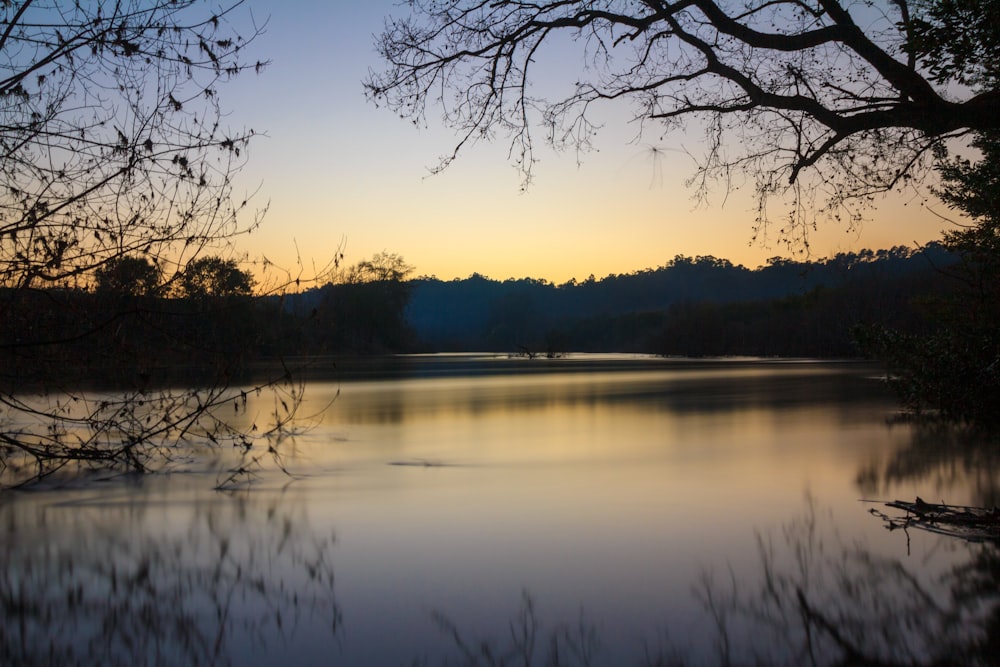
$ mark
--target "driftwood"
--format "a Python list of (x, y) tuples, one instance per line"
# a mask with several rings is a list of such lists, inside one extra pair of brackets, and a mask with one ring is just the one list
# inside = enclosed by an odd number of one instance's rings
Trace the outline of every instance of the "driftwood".
[(913, 527), (934, 533), (958, 538), (971, 542), (994, 542), (1000, 544), (1000, 511), (997, 507), (987, 508), (982, 507), (929, 503), (917, 496), (914, 502), (896, 500), (883, 503), (887, 507), (903, 511), (903, 515), (891, 516), (878, 508), (873, 508), (868, 511), (883, 520), (888, 530), (905, 529)]

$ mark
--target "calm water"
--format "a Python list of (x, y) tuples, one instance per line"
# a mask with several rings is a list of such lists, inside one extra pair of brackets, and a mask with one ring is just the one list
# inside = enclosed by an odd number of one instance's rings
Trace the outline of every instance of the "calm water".
[[(234, 664), (361, 665), (464, 664), (458, 638), (478, 653), (484, 640), (498, 656), (518, 643), (514, 629), (530, 598), (537, 635), (533, 664), (542, 664), (554, 635), (566, 665), (574, 650), (593, 653), (592, 664), (627, 665), (676, 650), (695, 664), (718, 663), (727, 637), (736, 658), (767, 649), (794, 665), (802, 609), (787, 613), (799, 592), (844, 627), (866, 636), (888, 617), (902, 618), (914, 595), (949, 603), (951, 569), (983, 555), (982, 547), (918, 531), (889, 533), (861, 499), (923, 498), (967, 505), (996, 503), (997, 469), (992, 456), (915, 426), (886, 422), (897, 408), (872, 367), (849, 363), (746, 361), (692, 362), (609, 356), (529, 361), (464, 355), (411, 358), (344, 370), (335, 381), (310, 381), (302, 414), (319, 413), (281, 446), (290, 475), (268, 470), (247, 491), (212, 491), (221, 475), (206, 464), (170, 475), (89, 483), (80, 488), (7, 494), (0, 499), (0, 594), (4, 602), (0, 658), (39, 664)], [(904, 637), (903, 647), (872, 646), (871, 651), (920, 651), (923, 643)], [(913, 580), (886, 592), (900, 563)], [(785, 606), (768, 607), (767, 581), (773, 598), (785, 597)], [(761, 623), (791, 646), (766, 639)], [(265, 395), (249, 415), (269, 410)]]

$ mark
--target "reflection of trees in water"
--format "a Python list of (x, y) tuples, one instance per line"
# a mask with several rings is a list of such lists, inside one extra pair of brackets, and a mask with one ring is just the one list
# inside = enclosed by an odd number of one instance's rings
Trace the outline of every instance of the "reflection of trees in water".
[(862, 544), (842, 544), (824, 524), (831, 519), (820, 515), (812, 502), (804, 514), (784, 526), (779, 536), (758, 534), (757, 575), (747, 578), (732, 576), (722, 585), (706, 574), (697, 592), (716, 627), (718, 664), (915, 666), (922, 665), (995, 665), (996, 630), (1000, 614), (1000, 557), (994, 545), (970, 545), (957, 541), (948, 543), (960, 551), (953, 554), (964, 564), (947, 567), (933, 575), (923, 562), (918, 571), (897, 558), (876, 554)]
[(991, 546), (979, 546), (972, 549), (972, 557), (969, 562), (956, 568), (952, 574), (954, 582), (951, 595), (958, 605), (975, 610), (977, 605), (982, 605), (988, 610), (983, 613), (982, 631), (979, 637), (975, 638), (973, 646), (976, 655), (982, 658), (980, 662), (986, 664), (996, 664), (1000, 659), (1000, 548), (995, 544)]
[(706, 577), (698, 592), (716, 626), (718, 655), (720, 664), (817, 665), (994, 665), (991, 632), (1000, 617), (1000, 580), (996, 575), (997, 552), (995, 546), (976, 546), (955, 542), (952, 546), (968, 550), (966, 563), (936, 574), (914, 570), (895, 557), (880, 556), (861, 544), (845, 545), (829, 538), (831, 532), (820, 526), (823, 520), (811, 506), (804, 516), (784, 526), (780, 539), (758, 535), (758, 574), (750, 583), (733, 578), (723, 586)]
[[(770, 361), (685, 361), (639, 358), (631, 360), (523, 360), (442, 362), (436, 367), (424, 367), (428, 360), (419, 358), (395, 360), (405, 367), (410, 377), (425, 380), (432, 377), (449, 381), (423, 384), (419, 393), (393, 383), (380, 383), (378, 402), (365, 402), (349, 397), (337, 406), (336, 418), (352, 423), (402, 423), (415, 418), (425, 419), (440, 415), (482, 417), (489, 414), (531, 413), (540, 414), (559, 408), (625, 408), (690, 415), (722, 415), (756, 409), (783, 411), (817, 409), (838, 420), (848, 418), (855, 407), (867, 408), (887, 397), (885, 386), (868, 378), (873, 367), (862, 364), (791, 363)], [(373, 364), (368, 377), (392, 376), (387, 363)], [(362, 370), (349, 367), (348, 372), (361, 377)]]
[[(903, 483), (920, 482), (942, 496), (949, 496), (963, 491), (970, 494), (969, 503), (989, 507), (1000, 504), (1000, 446), (997, 435), (941, 423), (914, 424), (910, 443), (894, 453), (888, 461), (873, 463), (859, 471), (857, 481), (860, 491), (868, 497), (878, 497)], [(946, 497), (934, 497), (932, 501), (953, 500)]]
[[(646, 667), (681, 667), (685, 665), (776, 665), (825, 667), (858, 666), (881, 667), (958, 666), (995, 665), (1000, 654), (1000, 552), (995, 545), (975, 545), (952, 541), (959, 564), (948, 563), (936, 574), (913, 570), (897, 558), (878, 555), (861, 544), (843, 545), (826, 523), (833, 520), (820, 514), (811, 501), (806, 512), (773, 535), (758, 533), (756, 566), (736, 562), (723, 577), (707, 571), (694, 589), (712, 625), (703, 654), (691, 653), (666, 640), (658, 647), (637, 650), (636, 664)], [(595, 636), (597, 626), (584, 621), (545, 632), (528, 596), (499, 639), (470, 640), (454, 622), (439, 614), (434, 619), (452, 642), (462, 664), (471, 667), (509, 665), (560, 667), (602, 665), (601, 649), (609, 638)]]
[(295, 637), (307, 634), (312, 639), (323, 633), (334, 643), (341, 619), (334, 595), (334, 576), (329, 554), (333, 539), (317, 539), (305, 530), (309, 528), (277, 499), (271, 503), (217, 497), (204, 503), (195, 503), (193, 512), (113, 503), (64, 507), (16, 500), (0, 505), (0, 664), (35, 665), (199, 665), (240, 664), (237, 653), (253, 654), (289, 645)]
[[(543, 621), (536, 611), (534, 600), (527, 591), (523, 591), (519, 609), (508, 625), (508, 631), (504, 639), (486, 637), (472, 640), (467, 637), (457, 623), (446, 614), (439, 611), (432, 612), (433, 619), (438, 628), (454, 645), (461, 657), (461, 664), (471, 667), (497, 667), (511, 665), (529, 667), (534, 664), (556, 667), (571, 665), (591, 665), (599, 658), (600, 642), (596, 627), (588, 621), (583, 611), (576, 625), (560, 625), (547, 629), (543, 628)], [(414, 661), (415, 667), (428, 664), (426, 662)]]

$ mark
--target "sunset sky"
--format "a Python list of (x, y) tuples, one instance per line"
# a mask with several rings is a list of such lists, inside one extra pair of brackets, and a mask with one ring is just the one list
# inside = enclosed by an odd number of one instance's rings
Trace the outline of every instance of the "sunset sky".
[[(522, 194), (520, 176), (508, 159), (506, 141), (472, 147), (442, 174), (429, 176), (429, 168), (454, 145), (455, 135), (430, 114), (427, 127), (418, 127), (366, 101), (361, 83), (369, 70), (381, 68), (372, 45), (386, 15), (406, 11), (393, 1), (276, 4), (254, 0), (248, 5), (257, 21), (268, 20), (266, 32), (252, 47), (247, 59), (269, 59), (273, 64), (258, 76), (246, 75), (222, 90), (232, 127), (250, 127), (265, 134), (251, 146), (251, 160), (240, 177), (240, 192), (260, 188), (256, 201), (270, 206), (263, 228), (239, 245), (252, 256), (265, 256), (279, 266), (292, 267), (297, 253), (307, 267), (324, 264), (342, 243), (348, 264), (382, 251), (401, 254), (422, 275), (461, 279), (475, 272), (497, 279), (532, 277), (559, 283), (660, 266), (676, 255), (713, 255), (753, 268), (776, 255), (789, 256), (789, 250), (777, 242), (750, 244), (755, 207), (748, 188), (725, 197), (721, 191), (700, 207), (684, 183), (694, 172), (694, 163), (685, 151), (697, 154), (697, 133), (647, 134), (637, 140), (627, 107), (610, 108), (597, 151), (583, 155), (579, 165), (575, 155), (542, 150), (531, 187)], [(945, 223), (910, 196), (890, 199), (871, 212), (860, 231), (829, 223), (811, 236), (812, 256), (823, 257), (839, 252), (920, 243), (938, 238)]]

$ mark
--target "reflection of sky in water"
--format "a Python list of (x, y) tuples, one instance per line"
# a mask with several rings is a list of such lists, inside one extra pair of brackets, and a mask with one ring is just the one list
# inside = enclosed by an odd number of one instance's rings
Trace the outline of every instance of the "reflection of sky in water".
[[(224, 539), (244, 568), (306, 599), (313, 591), (304, 564), (316, 541), (336, 532), (336, 545), (324, 547), (336, 576), (335, 599), (343, 615), (342, 633), (320, 655), (339, 664), (405, 664), (424, 654), (433, 660), (442, 637), (429, 618), (432, 610), (444, 611), (473, 636), (504, 634), (524, 588), (534, 596), (543, 623), (576, 623), (581, 608), (598, 629), (608, 664), (639, 660), (644, 642), (655, 644), (666, 628), (680, 645), (695, 644), (710, 629), (691, 590), (706, 567), (746, 577), (756, 568), (754, 530), (775, 531), (802, 512), (807, 491), (823, 513), (831, 511), (845, 543), (858, 539), (876, 551), (902, 557), (906, 542), (866, 514), (857, 480), (860, 470), (879, 465), (911, 440), (911, 428), (884, 424), (894, 403), (861, 367), (746, 363), (732, 367), (708, 364), (656, 369), (429, 377), (391, 382), (365, 381), (310, 385), (305, 413), (341, 393), (321, 422), (297, 437), (287, 462), (296, 481), (269, 475), (245, 498), (211, 493), (212, 479), (199, 475), (146, 480), (136, 486), (18, 497), (4, 509), (23, 550), (45, 543), (56, 532), (93, 558), (135, 559), (135, 551), (107, 545), (126, 543), (140, 550), (174, 549), (173, 569), (208, 563)], [(326, 623), (303, 619), (293, 644), (308, 663), (312, 644), (322, 645)], [(879, 493), (902, 499), (928, 493), (926, 480), (900, 480)], [(237, 612), (268, 607), (263, 597), (230, 582)], [(915, 565), (931, 551), (945, 552), (937, 539), (916, 535), (908, 565)], [(948, 491), (950, 502), (965, 502), (968, 494), (960, 477)]]

